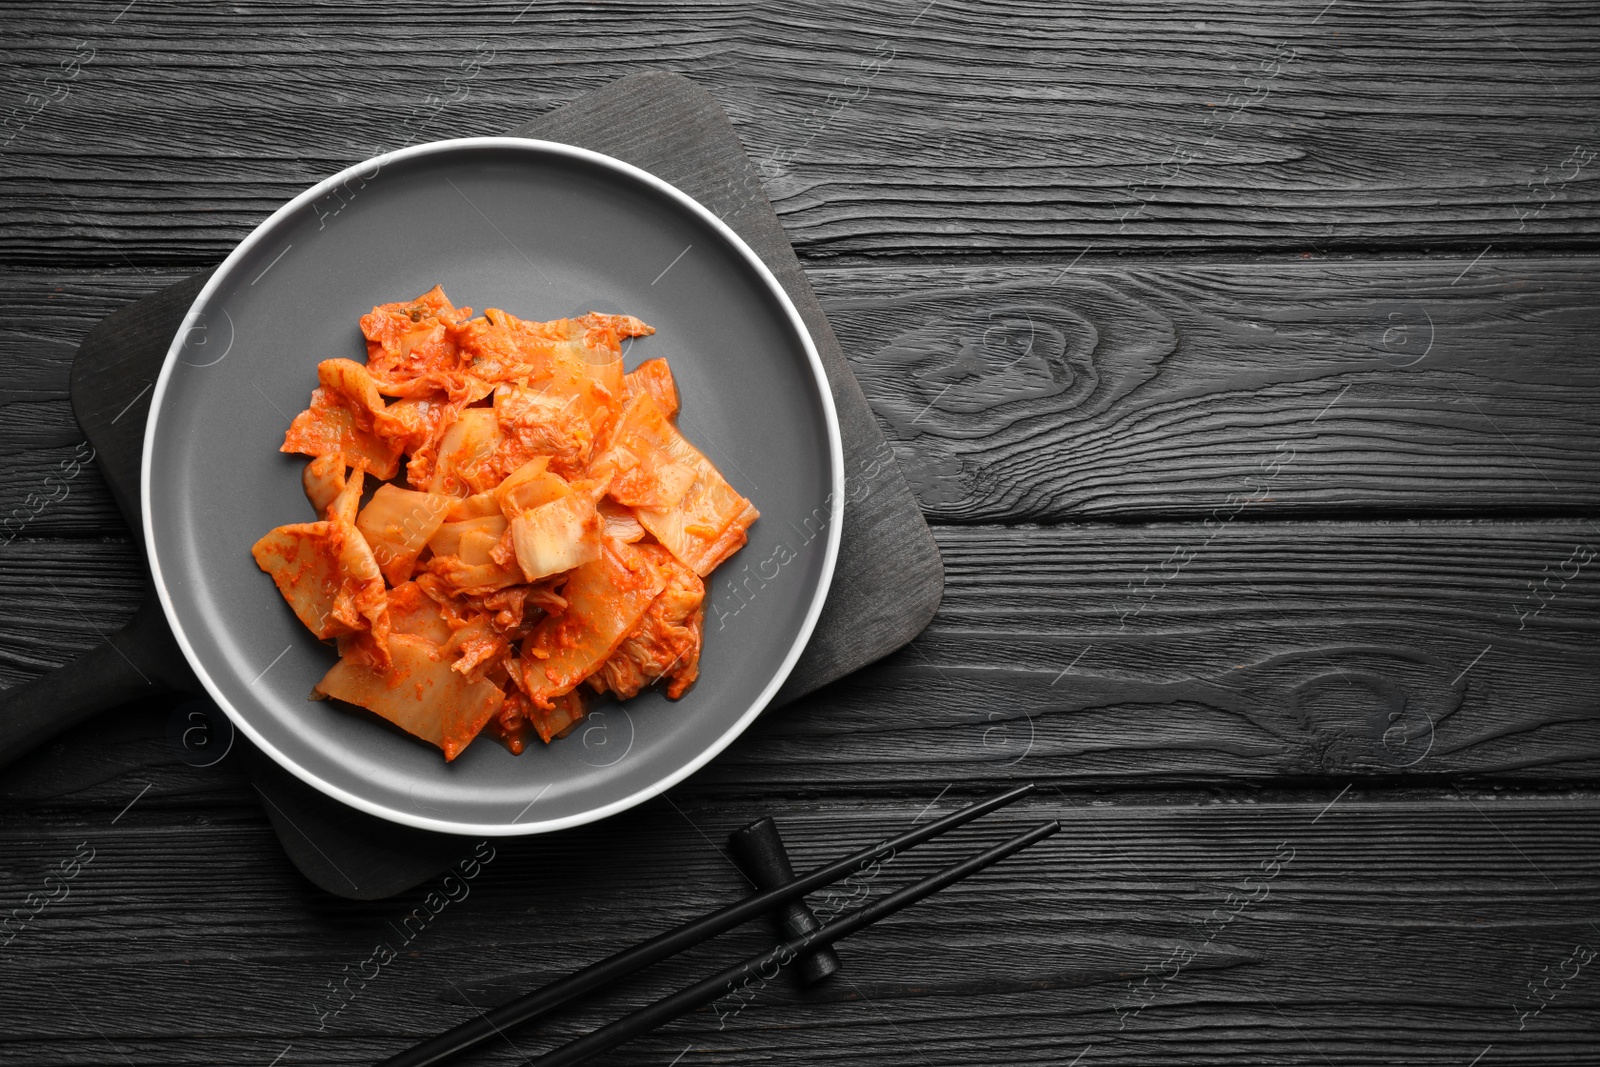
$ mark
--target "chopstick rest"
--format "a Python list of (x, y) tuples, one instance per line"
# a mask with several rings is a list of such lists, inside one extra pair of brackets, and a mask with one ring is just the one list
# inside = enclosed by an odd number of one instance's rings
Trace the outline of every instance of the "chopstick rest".
[[(794, 875), (778, 826), (770, 816), (765, 816), (729, 834), (729, 844), (736, 864), (758, 889), (769, 890), (793, 881)], [(803, 898), (794, 898), (772, 912), (781, 940), (787, 941), (810, 934), (822, 925)], [(800, 956), (795, 964), (795, 972), (806, 985), (818, 982), (837, 972), (843, 965), (832, 947), (825, 946)]]

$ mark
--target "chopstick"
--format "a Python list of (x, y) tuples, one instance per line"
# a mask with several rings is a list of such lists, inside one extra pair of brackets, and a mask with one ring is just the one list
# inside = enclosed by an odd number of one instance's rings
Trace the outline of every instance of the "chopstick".
[(1061, 824), (1052, 820), (898, 890), (876, 902), (851, 911), (815, 931), (780, 944), (558, 1048), (532, 1061), (532, 1067), (573, 1067), (636, 1036), (648, 1032), (689, 1011), (733, 992), (738, 984), (755, 976), (771, 964), (788, 965), (801, 953), (835, 942), (1057, 832)]
[(1009, 791), (975, 803), (927, 824), (815, 869), (779, 887), (749, 897), (685, 923), (501, 1005), (379, 1063), (378, 1067), (432, 1067), (455, 1055), (501, 1036), (503, 1031), (547, 1013), (580, 996), (684, 950), (846, 876), (875, 861), (892, 858), (897, 851), (914, 846), (1011, 803), (1032, 792), (1035, 785), (1027, 783)]

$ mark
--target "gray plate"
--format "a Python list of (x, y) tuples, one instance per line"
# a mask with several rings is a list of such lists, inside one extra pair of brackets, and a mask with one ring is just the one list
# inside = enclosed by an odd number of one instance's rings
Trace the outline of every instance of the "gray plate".
[[(240, 729), (289, 771), (333, 797), (395, 822), (444, 832), (505, 835), (549, 831), (601, 818), (663, 791), (711, 759), (752, 721), (784, 681), (816, 623), (836, 558), (843, 498), (842, 452), (831, 396), (814, 346), (790, 301), (764, 265), (732, 231), (683, 193), (627, 163), (571, 146), (512, 138), (475, 138), (406, 148), (336, 175), (288, 203), (251, 234), (214, 274), (185, 320), (155, 387), (143, 455), (142, 504), (151, 567), (168, 619), (195, 672)], [(658, 329), (625, 352), (627, 368), (657, 355), (669, 359), (683, 396), (681, 428), (762, 511), (747, 545), (711, 577), (701, 681), (677, 703), (654, 692), (596, 712), (570, 736), (515, 757), (486, 737), (449, 765), (434, 748), (338, 704), (308, 702), (307, 694), (336, 657), (301, 626), (248, 551), (273, 526), (313, 519), (298, 482), (305, 458), (278, 453), (288, 421), (307, 404), (319, 360), (365, 357), (357, 319), (375, 304), (411, 298), (439, 283), (456, 303), (542, 320), (594, 310), (634, 313)]]

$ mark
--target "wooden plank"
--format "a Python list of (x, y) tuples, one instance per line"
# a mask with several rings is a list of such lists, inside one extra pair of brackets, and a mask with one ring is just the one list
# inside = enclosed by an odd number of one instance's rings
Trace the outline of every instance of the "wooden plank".
[[(661, 1066), (689, 1050), (688, 1063), (1065, 1064), (1093, 1045), (1081, 1063), (1297, 1063), (1468, 1062), (1493, 1043), (1499, 1062), (1560, 1065), (1600, 1054), (1600, 988), (1590, 968), (1570, 963), (1575, 946), (1600, 947), (1589, 917), (1600, 882), (1600, 797), (1585, 791), (1560, 798), (1450, 789), (1400, 798), (1354, 790), (1334, 802), (1268, 794), (1243, 803), (1196, 797), (1098, 799), (1048, 792), (971, 831), (900, 856), (860, 888), (868, 900), (1002, 833), (1048, 817), (1063, 821), (1060, 836), (847, 943), (841, 976), (806, 992), (781, 979), (631, 1044), (606, 1062)], [(185, 797), (138, 796), (136, 781), (101, 806), (22, 805), (0, 813), (0, 902), (16, 905), (86, 845), (94, 857), (6, 948), (0, 1042), (9, 1063), (38, 1067), (119, 1061), (225, 1065), (369, 1063), (498, 999), (729, 899), (743, 884), (714, 843), (763, 808), (779, 820), (800, 865), (864, 845), (968, 799), (930, 786), (871, 802), (748, 797), (741, 808), (686, 788), (580, 833), (492, 843), (471, 880), (436, 881), (392, 902), (331, 902), (297, 879), (239, 779), (214, 771), (211, 788)], [(515, 1063), (763, 943), (760, 923), (565, 1013), (545, 1028), (483, 1053), (482, 1063)], [(331, 1016), (326, 984), (350, 978), (353, 995)], [(1547, 1005), (1534, 1015), (1527, 985), (1551, 977)], [(379, 943), (397, 949), (394, 960), (364, 968)]]
[[(1263, 518), (1306, 515), (1592, 514), (1600, 505), (1600, 367), (1591, 340), (1600, 330), (1600, 260), (1488, 256), (1465, 275), (1450, 263), (1378, 260), (1325, 263), (1134, 264), (1063, 268), (812, 269), (809, 275), (925, 513), (936, 522), (1051, 521), (1084, 518)], [(66, 405), (66, 357), (94, 320), (183, 276), (183, 271), (135, 273), (125, 268), (103, 272), (11, 270), (0, 275), (0, 367), (18, 383), (0, 412), (0, 516), (20, 507), (33, 536), (99, 536), (123, 530), (96, 473), (72, 483), (68, 497), (43, 486), (83, 441)], [(61, 497), (38, 511), (22, 506), (31, 492)]]
[(127, 541), (93, 541), (67, 542), (20, 539), (0, 548), (0, 680), (6, 687), (36, 676), (46, 669), (66, 663), (119, 629), (143, 601), (144, 565), (139, 555)]
[(1600, 616), (1600, 541), (1595, 524), (1574, 519), (1527, 524), (1473, 521), (1278, 523), (1020, 528), (937, 528), (948, 580), (943, 606), (928, 630), (907, 650), (826, 693), (762, 721), (709, 772), (721, 782), (961, 781), (981, 766), (1076, 782), (1240, 781), (1258, 778), (1490, 774), (1541, 781), (1594, 778), (1600, 750), (1595, 634)]
[[(98, 321), (116, 309), (189, 275), (191, 271), (137, 271), (125, 266), (116, 270), (55, 272), (9, 271), (0, 274), (0, 371), (6, 384), (0, 403), (0, 555), (14, 537), (72, 537), (125, 536), (127, 529), (95, 464), (78, 462), (92, 453), (71, 411), (68, 388), (72, 361), (80, 341)], [(125, 382), (130, 401), (152, 382)]]
[(1593, 513), (1600, 505), (1600, 365), (1592, 339), (1600, 329), (1600, 260), (1515, 257), (1463, 266), (1439, 261), (1295, 262), (915, 270), (819, 270), (812, 273), (855, 370), (926, 513), (936, 520), (970, 522), (1118, 518), (1387, 514)]
[(501, 132), (550, 107), (640, 68), (685, 72), (714, 93), (763, 167), (764, 184), (802, 255), (816, 257), (1146, 250), (1450, 248), (1464, 256), (1537, 242), (1594, 247), (1600, 231), (1595, 85), (1590, 69), (1600, 18), (1586, 3), (1486, 0), (1455, 9), (1429, 3), (1241, 5), (1179, 10), (1142, 0), (1090, 5), (803, 1), (774, 14), (757, 3), (709, 1), (628, 9), (492, 0), (435, 20), (397, 3), (249, 5), (224, 12), (197, 2), (117, 8), (78, 2), (20, 5), (9, 18), (14, 99), (1, 187), (0, 263), (214, 263), (268, 212), (316, 179), (375, 152), (416, 140)]
[[(1594, 642), (1600, 623), (1600, 531), (1584, 519), (1514, 523), (1466, 521), (1188, 524), (937, 528), (948, 580), (943, 605), (930, 628), (901, 653), (761, 720), (709, 768), (700, 780), (735, 793), (774, 787), (843, 791), (1023, 774), (1049, 780), (1113, 784), (1478, 774), (1514, 781), (1592, 780), (1600, 770), (1600, 723)], [(0, 558), (0, 646), (9, 650), (0, 670), (17, 680), (93, 642), (90, 619), (119, 620), (138, 602), (138, 563), (125, 543), (20, 542)]]

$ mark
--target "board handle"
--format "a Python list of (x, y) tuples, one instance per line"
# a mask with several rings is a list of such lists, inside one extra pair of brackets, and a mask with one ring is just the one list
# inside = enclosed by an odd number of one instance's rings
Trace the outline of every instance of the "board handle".
[(69, 663), (28, 682), (0, 691), (0, 768), (11, 763), (62, 732), (97, 713), (144, 696), (178, 692), (199, 692), (200, 686), (178, 648), (156, 597), (147, 596), (144, 604), (121, 630)]

